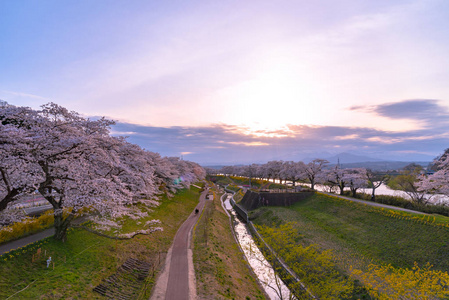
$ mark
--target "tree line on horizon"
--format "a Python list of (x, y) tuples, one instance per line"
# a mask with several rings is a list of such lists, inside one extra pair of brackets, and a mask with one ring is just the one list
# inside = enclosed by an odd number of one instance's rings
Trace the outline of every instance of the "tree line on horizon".
[(427, 174), (422, 166), (412, 163), (400, 170), (399, 174), (391, 177), (388, 173), (376, 171), (366, 168), (344, 168), (339, 164), (333, 166), (329, 166), (329, 162), (324, 159), (315, 159), (307, 164), (301, 161), (288, 161), (276, 160), (270, 161), (264, 164), (254, 164), (239, 166), (225, 166), (220, 169), (205, 168), (207, 173), (211, 175), (221, 174), (246, 177), (250, 179), (254, 178), (256, 179), (277, 180), (281, 183), (292, 182), (294, 187), (297, 182), (301, 182), (310, 184), (311, 189), (315, 189), (315, 184), (320, 184), (326, 187), (330, 191), (338, 190), (340, 194), (344, 193), (345, 188), (349, 188), (354, 198), (357, 191), (363, 188), (371, 188), (371, 199), (375, 200), (376, 195), (374, 191), (384, 183), (388, 183), (391, 188), (404, 191), (410, 198), (414, 202), (419, 205), (428, 205), (435, 194), (441, 194), (449, 196), (449, 149), (446, 149), (444, 153), (436, 158), (430, 167), (432, 174)]
[(20, 210), (11, 209), (11, 205), (23, 196), (36, 192), (43, 196), (54, 209), (55, 239), (64, 240), (71, 222), (79, 212), (87, 209), (91, 215), (95, 215), (95, 221), (106, 224), (119, 217), (143, 215), (137, 204), (142, 203), (147, 206), (156, 205), (162, 194), (170, 196), (178, 190), (205, 178), (206, 172), (198, 163), (183, 160), (178, 157), (163, 157), (157, 153), (145, 150), (138, 145), (127, 142), (125, 138), (111, 136), (110, 127), (114, 122), (105, 118), (91, 120), (54, 103), (47, 103), (39, 110), (11, 105), (0, 106), (0, 227), (26, 218)]

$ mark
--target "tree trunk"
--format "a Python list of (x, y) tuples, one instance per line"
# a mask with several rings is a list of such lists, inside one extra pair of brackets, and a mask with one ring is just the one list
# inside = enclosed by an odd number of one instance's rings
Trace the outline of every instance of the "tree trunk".
[(15, 198), (19, 193), (17, 189), (12, 189), (0, 202), (0, 211), (5, 210), (7, 207), (8, 203), (9, 203), (15, 200)]
[(55, 230), (54, 239), (59, 240), (63, 242), (65, 242), (67, 238), (67, 230), (74, 216), (73, 214), (69, 214), (64, 220), (62, 209), (60, 210), (55, 210), (54, 217), (54, 224)]
[(338, 185), (340, 190), (340, 195), (343, 195), (344, 193), (344, 185)]

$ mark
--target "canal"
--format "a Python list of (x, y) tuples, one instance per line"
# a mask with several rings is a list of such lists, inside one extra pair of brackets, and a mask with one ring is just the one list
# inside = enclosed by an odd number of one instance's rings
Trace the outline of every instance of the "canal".
[(249, 264), (256, 275), (260, 283), (269, 297), (274, 300), (281, 299), (290, 299), (290, 291), (288, 288), (276, 274), (270, 263), (265, 258), (257, 246), (246, 224), (239, 219), (230, 202), (232, 195), (228, 193), (223, 203), (229, 214), (234, 216), (233, 220), (234, 232), (244, 254)]

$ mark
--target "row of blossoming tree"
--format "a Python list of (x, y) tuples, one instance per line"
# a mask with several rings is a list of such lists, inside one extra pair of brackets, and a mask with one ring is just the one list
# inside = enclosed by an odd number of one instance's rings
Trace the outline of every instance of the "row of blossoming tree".
[[(295, 183), (299, 181), (309, 183), (313, 190), (316, 184), (321, 184), (326, 186), (330, 190), (337, 189), (341, 195), (345, 188), (349, 188), (354, 197), (358, 189), (371, 187), (372, 193), (372, 198), (375, 199), (375, 191), (381, 184), (386, 182), (390, 178), (387, 174), (363, 168), (343, 168), (339, 165), (329, 167), (329, 162), (323, 159), (316, 159), (306, 164), (301, 161), (296, 162), (290, 161), (270, 161), (264, 164), (254, 164), (243, 166), (226, 166), (218, 170), (207, 168), (208, 174), (222, 174), (240, 176), (263, 179), (279, 180), (280, 183), (288, 181)], [(404, 169), (392, 182), (394, 188), (399, 189), (407, 193), (411, 200), (419, 204), (427, 204), (434, 194), (440, 194), (449, 195), (449, 148), (444, 154), (436, 158), (433, 164), (434, 174), (428, 176), (423, 172), (422, 167), (412, 164)]]
[(5, 106), (0, 109), (0, 225), (15, 221), (20, 217), (16, 211), (8, 209), (8, 205), (18, 200), (22, 196), (37, 190), (54, 208), (55, 228), (55, 239), (64, 240), (70, 223), (80, 210), (87, 208), (101, 218), (115, 218), (139, 213), (136, 203), (141, 202), (150, 202), (163, 193), (171, 195), (178, 189), (189, 186), (193, 182), (203, 179), (205, 175), (204, 169), (197, 164), (174, 157), (162, 157), (157, 153), (147, 151), (121, 137), (110, 136), (110, 127), (114, 122), (104, 118), (91, 120), (56, 104), (50, 103), (42, 106), (41, 111), (25, 107)]
[(344, 187), (349, 187), (354, 194), (359, 189), (370, 185), (374, 196), (375, 190), (387, 177), (381, 174), (377, 174), (373, 171), (361, 168), (342, 168), (338, 165), (332, 168), (328, 168), (329, 161), (322, 159), (315, 159), (309, 163), (288, 161), (270, 161), (265, 164), (254, 164), (246, 166), (226, 166), (219, 170), (207, 169), (208, 173), (217, 173), (254, 178), (258, 178), (272, 180), (279, 180), (280, 183), (289, 181), (294, 184), (298, 182), (308, 182), (313, 190), (317, 184), (325, 184), (331, 189), (337, 187), (342, 195)]

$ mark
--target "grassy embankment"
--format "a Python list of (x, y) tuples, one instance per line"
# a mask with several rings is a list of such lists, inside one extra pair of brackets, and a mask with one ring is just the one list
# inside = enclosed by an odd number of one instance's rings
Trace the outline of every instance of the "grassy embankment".
[[(304, 246), (316, 245), (320, 251), (331, 250), (334, 264), (340, 274), (349, 276), (360, 281), (367, 280), (370, 266), (378, 266), (391, 264), (392, 267), (404, 270), (414, 268), (415, 261), (422, 268), (429, 262), (433, 266), (433, 270), (449, 271), (449, 218), (420, 215), (373, 207), (321, 194), (317, 194), (288, 208), (284, 207), (268, 207), (260, 208), (252, 212), (252, 217), (255, 224), (276, 228), (291, 221), (298, 233), (296, 237), (297, 242)], [(362, 272), (354, 272), (350, 270), (358, 270)]]
[(265, 299), (259, 287), (248, 268), (238, 247), (230, 229), (229, 219), (223, 210), (220, 200), (221, 195), (214, 191), (214, 200), (210, 201), (206, 201), (206, 205), (199, 221), (195, 228), (194, 237), (194, 263), (196, 272), (197, 290), (199, 299)]
[[(101, 237), (80, 229), (71, 229), (66, 243), (62, 243), (49, 238), (0, 257), (0, 299), (5, 299), (18, 292), (12, 299), (102, 299), (103, 297), (91, 290), (104, 279), (115, 273), (120, 265), (128, 258), (133, 258), (149, 262), (153, 265), (149, 276), (145, 282), (135, 283), (141, 286), (133, 290), (135, 299), (148, 299), (158, 271), (179, 227), (192, 211), (198, 202), (200, 190), (193, 187), (189, 190), (183, 190), (179, 192), (171, 199), (164, 198), (159, 206), (149, 211), (148, 217), (138, 220), (124, 220), (120, 233), (132, 232), (143, 228), (146, 221), (157, 219), (161, 221), (160, 225), (164, 230), (145, 236), (140, 235), (130, 240), (117, 241)], [(46, 261), (50, 255), (53, 263), (46, 269)], [(36, 255), (39, 248), (40, 256)]]

